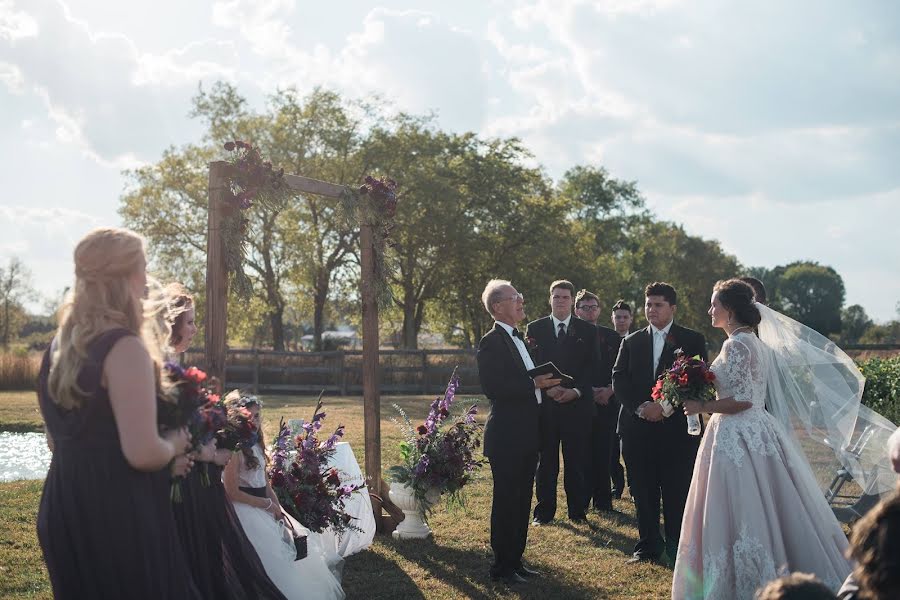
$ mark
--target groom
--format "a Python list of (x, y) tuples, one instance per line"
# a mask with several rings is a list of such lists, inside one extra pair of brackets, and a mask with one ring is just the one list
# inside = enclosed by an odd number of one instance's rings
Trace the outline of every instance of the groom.
[[(661, 405), (651, 400), (651, 390), (658, 376), (673, 364), (676, 349), (680, 349), (688, 356), (698, 355), (707, 360), (706, 341), (702, 334), (673, 323), (678, 298), (675, 290), (670, 284), (658, 282), (647, 286), (645, 290), (645, 313), (651, 325), (624, 338), (613, 371), (613, 389), (622, 406), (619, 421), (623, 455), (629, 475), (630, 490), (635, 503), (640, 537), (630, 562), (657, 561), (665, 549), (669, 562), (674, 562), (678, 545), (681, 523), (701, 436), (688, 436), (686, 416), (678, 409), (668, 417), (664, 417)], [(664, 518), (665, 541), (661, 538), (659, 529), (660, 499)]]

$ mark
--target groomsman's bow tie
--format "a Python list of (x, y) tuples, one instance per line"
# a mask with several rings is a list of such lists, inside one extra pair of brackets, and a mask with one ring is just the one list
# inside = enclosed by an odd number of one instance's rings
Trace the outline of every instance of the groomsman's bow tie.
[(524, 342), (524, 338), (522, 333), (516, 328), (513, 328), (512, 333), (513, 337), (514, 337), (518, 338)]

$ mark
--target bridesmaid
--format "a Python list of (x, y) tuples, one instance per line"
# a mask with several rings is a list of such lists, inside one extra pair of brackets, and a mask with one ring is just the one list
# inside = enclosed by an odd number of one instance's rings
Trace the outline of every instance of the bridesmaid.
[[(286, 600), (269, 578), (252, 545), (244, 533), (229, 501), (227, 501), (222, 481), (222, 469), (229, 462), (232, 452), (217, 448), (214, 439), (193, 458), (199, 463), (187, 475), (181, 484), (182, 502), (172, 504), (182, 545), (196, 584), (203, 597), (224, 600), (260, 599)], [(181, 284), (173, 283), (164, 288), (167, 321), (170, 332), (168, 343), (170, 361), (188, 349), (197, 330), (193, 298)], [(201, 472), (208, 472), (208, 485), (203, 484)]]
[(90, 598), (199, 599), (178, 543), (169, 500), (169, 462), (186, 448), (190, 437), (184, 428), (159, 436), (157, 428), (156, 387), (159, 380), (158, 349), (142, 332), (144, 324), (142, 299), (147, 281), (143, 238), (127, 229), (94, 229), (78, 243), (74, 253), (75, 283), (60, 313), (58, 334), (41, 362), (38, 397), (53, 454), (41, 499), (37, 522), (38, 535), (56, 600)]

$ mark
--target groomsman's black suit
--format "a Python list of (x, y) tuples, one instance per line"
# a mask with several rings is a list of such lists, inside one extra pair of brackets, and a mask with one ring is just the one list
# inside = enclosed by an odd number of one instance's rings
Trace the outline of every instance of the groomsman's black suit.
[(591, 382), (596, 370), (596, 354), (597, 332), (595, 326), (572, 315), (563, 338), (558, 340), (552, 317), (548, 316), (529, 323), (526, 334), (536, 345), (531, 354), (536, 366), (551, 360), (564, 373), (574, 378), (580, 397), (567, 403), (558, 403), (545, 393), (541, 408), (540, 456), (536, 476), (537, 503), (534, 510), (534, 519), (545, 523), (554, 519), (557, 506), (557, 483), (559, 472), (559, 450), (561, 442), (565, 466), (564, 479), (569, 519), (582, 519), (584, 515), (587, 489), (585, 475), (594, 407)]
[[(615, 434), (619, 412), (619, 405), (613, 394), (607, 405), (595, 404), (595, 413), (593, 417), (588, 464), (587, 483), (588, 492), (585, 498), (586, 507), (593, 500), (594, 508), (602, 510), (612, 510), (612, 496), (610, 483), (611, 467), (612, 441)], [(597, 324), (597, 364), (592, 381), (592, 386), (598, 388), (612, 385), (612, 371), (622, 339), (615, 330)]]
[(670, 561), (675, 558), (683, 513), (692, 475), (693, 467), (701, 436), (688, 436), (685, 414), (678, 409), (669, 417), (659, 422), (651, 422), (637, 416), (636, 412), (641, 404), (650, 400), (651, 390), (659, 374), (673, 365), (675, 349), (681, 348), (688, 356), (700, 355), (705, 361), (707, 357), (705, 337), (701, 334), (673, 323), (666, 338), (656, 371), (653, 371), (653, 335), (651, 327), (637, 331), (623, 339), (613, 371), (613, 387), (622, 407), (619, 419), (619, 431), (622, 438), (622, 450), (628, 473), (630, 490), (636, 505), (640, 539), (635, 548), (635, 556), (648, 559), (658, 558), (664, 550), (659, 528), (660, 500), (662, 496), (665, 536), (665, 548)]
[(491, 544), (496, 560), (490, 569), (493, 577), (507, 577), (522, 567), (521, 558), (525, 550), (530, 514), (534, 477), (538, 451), (539, 409), (533, 380), (528, 374), (523, 360), (511, 337), (501, 325), (495, 323), (494, 328), (481, 339), (477, 353), (477, 363), (481, 388), (490, 402), (491, 410), (486, 422), (484, 436), (484, 454), (490, 461), (493, 483), (493, 494), (491, 516)]

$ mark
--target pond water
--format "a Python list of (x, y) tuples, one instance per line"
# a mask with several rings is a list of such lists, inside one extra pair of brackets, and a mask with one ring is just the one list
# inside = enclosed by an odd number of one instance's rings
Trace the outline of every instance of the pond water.
[(47, 447), (44, 433), (24, 433), (4, 432), (0, 431), (0, 482), (5, 482), (24, 479), (42, 479), (46, 476), (51, 458), (51, 454)]

